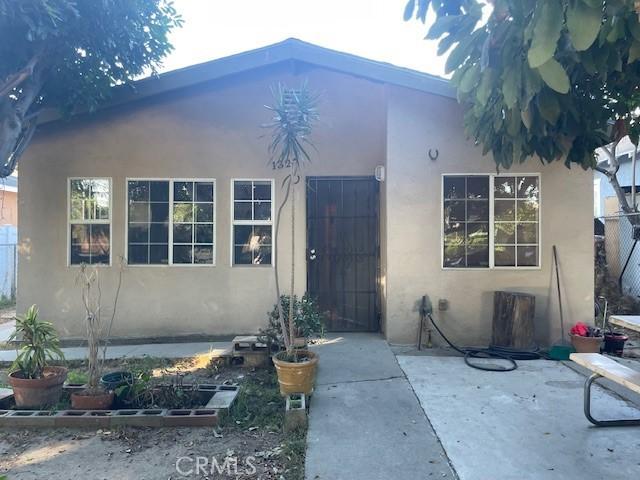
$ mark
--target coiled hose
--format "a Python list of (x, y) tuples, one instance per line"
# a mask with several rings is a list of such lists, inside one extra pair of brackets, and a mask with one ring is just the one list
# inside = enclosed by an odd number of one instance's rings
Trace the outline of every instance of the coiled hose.
[[(452, 343), (439, 328), (434, 319), (430, 311), (425, 311), (435, 329), (442, 337), (450, 347), (464, 356), (465, 363), (470, 367), (480, 370), (486, 371), (507, 372), (512, 371), (518, 368), (516, 360), (533, 360), (542, 358), (542, 355), (536, 351), (529, 351), (517, 350), (504, 347), (492, 346), (484, 348), (459, 347)], [(494, 359), (503, 360), (509, 363), (509, 366), (486, 365), (472, 362), (473, 358), (478, 359)]]

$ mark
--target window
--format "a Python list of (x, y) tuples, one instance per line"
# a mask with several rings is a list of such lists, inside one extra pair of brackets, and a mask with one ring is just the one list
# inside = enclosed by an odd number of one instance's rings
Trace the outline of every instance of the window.
[(537, 176), (495, 176), (494, 181), (494, 263), (495, 267), (537, 267), (539, 263), (539, 244), (538, 240), (539, 232), (539, 180)]
[(539, 241), (540, 222), (539, 217), (539, 177), (535, 175), (515, 175), (511, 176), (495, 175), (444, 175), (443, 183), (443, 268), (478, 268), (535, 267), (540, 266)]
[(273, 212), (273, 180), (233, 180), (232, 185), (233, 230), (232, 235), (232, 265), (272, 265), (272, 234)]
[(128, 181), (127, 189), (128, 197), (128, 231), (127, 235), (128, 253), (128, 263), (132, 265), (213, 265), (215, 261), (215, 180), (145, 180), (137, 179)]
[(449, 176), (444, 178), (444, 259), (443, 263), (444, 267), (458, 268), (462, 267), (471, 268), (489, 267), (489, 176)]
[(69, 265), (92, 264), (110, 264), (111, 236), (111, 180), (107, 178), (71, 178), (68, 185), (69, 191), (69, 236), (70, 240)]
[(214, 183), (197, 181), (174, 181), (173, 189), (173, 264), (212, 264), (214, 260)]

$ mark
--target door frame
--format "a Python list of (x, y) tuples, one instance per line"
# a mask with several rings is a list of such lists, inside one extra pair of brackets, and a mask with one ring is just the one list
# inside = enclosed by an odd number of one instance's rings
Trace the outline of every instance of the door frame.
[(327, 180), (358, 181), (367, 180), (372, 182), (375, 186), (375, 192), (377, 199), (375, 211), (376, 224), (375, 233), (375, 257), (376, 265), (375, 270), (374, 319), (369, 330), (357, 330), (360, 332), (365, 332), (377, 333), (381, 332), (382, 324), (382, 291), (381, 276), (382, 272), (381, 259), (381, 206), (380, 183), (374, 176), (362, 175), (339, 175), (335, 176), (325, 175), (313, 175), (305, 177), (305, 228), (306, 290), (309, 291), (310, 279), (310, 271), (309, 264), (310, 260), (309, 231), (308, 213), (306, 208), (309, 195), (309, 182), (315, 180)]

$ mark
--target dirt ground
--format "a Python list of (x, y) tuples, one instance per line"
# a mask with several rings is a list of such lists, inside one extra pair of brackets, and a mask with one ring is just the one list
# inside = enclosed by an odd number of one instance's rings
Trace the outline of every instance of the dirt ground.
[[(126, 428), (108, 431), (91, 429), (0, 430), (0, 479), (6, 474), (7, 480), (64, 479), (106, 480), (213, 479), (234, 478), (293, 480), (304, 478), (304, 453), (306, 445), (306, 431), (285, 436), (282, 432), (283, 401), (278, 392), (274, 373), (266, 369), (252, 370), (206, 365), (202, 358), (184, 362), (147, 359), (127, 364), (127, 368), (148, 368), (158, 377), (179, 373), (187, 381), (194, 380), (211, 383), (238, 383), (241, 389), (234, 409), (217, 428)], [(77, 366), (73, 370), (75, 377), (83, 374), (83, 366)], [(123, 365), (111, 362), (109, 367), (113, 369)]]
[[(245, 478), (276, 479), (285, 478), (286, 458), (283, 462), (282, 434), (263, 430), (249, 431), (217, 431), (207, 428), (171, 428), (157, 429), (130, 428), (117, 431), (50, 430), (41, 432), (24, 430), (3, 433), (0, 442), (0, 472), (7, 475), (8, 480), (66, 479), (149, 480), (191, 478), (195, 479), (218, 478)], [(202, 457), (200, 473), (195, 473), (197, 457)], [(233, 466), (235, 457), (237, 464), (237, 476)], [(230, 460), (224, 469), (224, 462), (228, 456)], [(219, 474), (216, 465), (225, 471)], [(250, 469), (251, 465), (255, 466), (256, 472)]]

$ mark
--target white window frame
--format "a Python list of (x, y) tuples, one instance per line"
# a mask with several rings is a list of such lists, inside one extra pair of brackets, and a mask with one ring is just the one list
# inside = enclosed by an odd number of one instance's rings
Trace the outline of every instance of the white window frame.
[[(230, 255), (229, 259), (231, 268), (272, 268), (275, 264), (276, 248), (274, 232), (275, 216), (275, 207), (276, 203), (275, 198), (275, 179), (271, 178), (232, 178), (230, 181), (230, 195), (231, 199), (230, 206), (231, 223), (230, 236)], [(234, 264), (234, 249), (235, 251), (234, 237), (235, 225), (263, 225), (272, 227), (271, 260), (271, 264)], [(271, 186), (271, 220), (235, 220), (234, 212), (235, 200), (235, 191), (234, 186), (235, 182), (270, 182)]]
[[(440, 266), (442, 270), (453, 271), (476, 271), (499, 270), (514, 270), (521, 271), (542, 269), (542, 192), (541, 177), (540, 173), (512, 172), (499, 174), (491, 173), (441, 173), (440, 204), (441, 208), (440, 227)], [(452, 176), (464, 177), (475, 176), (489, 177), (489, 267), (444, 267), (444, 178)], [(495, 197), (494, 186), (495, 188), (495, 179), (503, 177), (536, 177), (538, 182), (539, 195), (538, 202), (538, 240), (537, 244), (538, 252), (538, 266), (495, 266), (494, 256), (495, 242), (495, 224), (494, 219)], [(515, 214), (517, 215), (517, 200)]]
[[(217, 251), (217, 186), (215, 178), (176, 178), (144, 177), (127, 177), (125, 180), (125, 226), (124, 237), (127, 266), (132, 268), (167, 267), (216, 267)], [(168, 245), (168, 264), (129, 264), (129, 247), (128, 236), (129, 216), (128, 218), (129, 204), (129, 190), (128, 185), (130, 181), (164, 181), (169, 182), (169, 198), (168, 202), (169, 206)], [(204, 182), (213, 183), (213, 259), (212, 263), (200, 264), (192, 263), (188, 264), (184, 263), (173, 263), (173, 215), (174, 193), (174, 182)]]
[[(100, 176), (76, 176), (67, 178), (67, 233), (66, 237), (67, 263), (67, 267), (79, 267), (83, 264), (71, 264), (71, 224), (109, 224), (109, 263), (103, 263), (91, 264), (91, 266), (102, 267), (111, 267), (113, 262), (113, 227), (112, 223), (113, 215), (113, 184), (112, 177)], [(108, 220), (103, 219), (87, 220), (71, 220), (71, 182), (76, 180), (108, 180), (109, 184), (109, 216)]]

